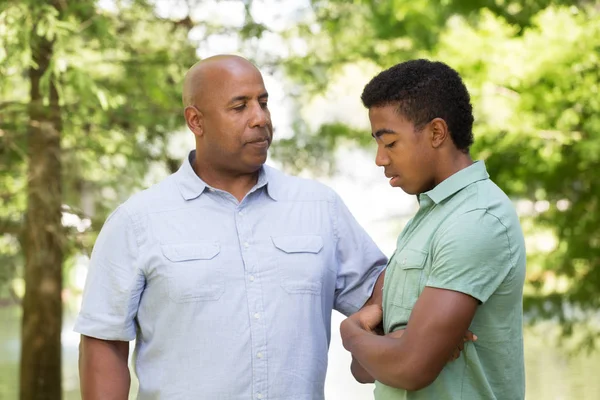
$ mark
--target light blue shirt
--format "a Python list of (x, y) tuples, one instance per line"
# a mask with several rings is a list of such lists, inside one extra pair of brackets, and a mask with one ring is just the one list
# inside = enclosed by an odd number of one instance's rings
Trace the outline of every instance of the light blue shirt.
[(191, 166), (193, 151), (178, 171), (158, 184), (130, 198), (108, 218), (95, 244), (83, 297), (82, 308), (74, 330), (85, 335), (107, 340), (136, 341), (134, 364), (140, 384), (139, 399), (191, 399), (224, 400), (230, 399), (323, 400), (332, 308), (348, 315), (358, 310), (370, 296), (375, 282), (386, 263), (386, 258), (356, 221), (336, 193), (320, 183), (286, 175), (268, 166), (262, 168), (255, 186), (240, 203), (229, 193), (209, 187), (194, 172)]

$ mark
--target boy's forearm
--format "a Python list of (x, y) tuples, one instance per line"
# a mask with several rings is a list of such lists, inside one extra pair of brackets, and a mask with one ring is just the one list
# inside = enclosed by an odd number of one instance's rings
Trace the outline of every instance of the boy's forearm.
[(351, 365), (351, 370), (352, 374), (356, 380), (360, 383), (364, 384), (369, 383), (373, 383), (376, 381), (356, 359), (353, 355)]
[(400, 357), (397, 355), (403, 353), (403, 346), (399, 346), (403, 331), (394, 332), (385, 336), (379, 336), (364, 330), (354, 321), (345, 320), (342, 327), (342, 338), (344, 346), (347, 350), (351, 352), (361, 366), (373, 379), (394, 387), (402, 387), (406, 389), (412, 390), (414, 383), (418, 384), (417, 380), (407, 367), (410, 357)]

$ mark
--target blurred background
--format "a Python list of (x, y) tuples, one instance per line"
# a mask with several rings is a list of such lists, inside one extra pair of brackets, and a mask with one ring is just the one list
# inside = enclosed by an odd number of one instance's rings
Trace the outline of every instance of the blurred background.
[[(134, 193), (175, 172), (194, 142), (183, 121), (179, 87), (186, 71), (196, 60), (218, 53), (233, 52), (251, 59), (264, 73), (276, 135), (268, 163), (289, 172), (318, 179), (334, 187), (388, 256), (393, 253), (396, 237), (417, 207), (415, 199), (390, 186), (375, 164), (367, 114), (358, 99), (366, 82), (382, 69), (411, 58), (440, 59), (460, 72), (471, 93), (475, 114), (473, 158), (485, 160), (492, 178), (512, 197), (526, 234), (529, 258), (525, 295), (527, 400), (600, 399), (600, 311), (600, 3), (596, 0), (455, 0), (433, 1), (391, 0), (186, 0), (1, 0), (0, 5), (0, 399), (78, 399), (77, 334), (72, 332), (94, 240), (109, 212)], [(350, 359), (341, 346), (338, 330), (342, 315), (335, 313), (326, 390), (327, 399), (371, 399), (373, 386), (354, 383), (348, 369)]]

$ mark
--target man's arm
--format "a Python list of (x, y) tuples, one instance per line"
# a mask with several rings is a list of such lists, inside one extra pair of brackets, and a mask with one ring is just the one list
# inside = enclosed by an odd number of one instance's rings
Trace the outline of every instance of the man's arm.
[(81, 334), (79, 364), (81, 395), (84, 400), (126, 400), (129, 394), (130, 378), (128, 366), (129, 342), (137, 337), (135, 319), (145, 285), (145, 276), (137, 262), (138, 246), (138, 237), (134, 231), (135, 224), (125, 206), (121, 206), (109, 217), (102, 228), (94, 246), (83, 295), (82, 306), (73, 330)]
[(383, 288), (385, 276), (385, 270), (383, 270), (377, 279), (372, 292), (371, 296), (364, 305), (361, 309), (363, 309), (368, 306), (374, 304), (382, 306), (383, 296)]
[(341, 330), (344, 347), (351, 352), (360, 365), (375, 379), (389, 386), (413, 390), (419, 390), (431, 384), (437, 377), (456, 349), (457, 343), (460, 343), (469, 327), (479, 303), (476, 299), (463, 293), (449, 290), (426, 287), (415, 304), (406, 328), (400, 337), (379, 336), (370, 332), (369, 327), (354, 318), (348, 318), (342, 323)]
[(81, 335), (79, 362), (79, 369), (82, 400), (125, 400), (128, 398), (130, 386), (130, 375), (128, 367), (129, 342), (119, 341), (110, 341), (98, 339), (83, 335)]
[[(335, 194), (332, 204), (333, 230), (336, 244), (337, 274), (334, 302), (334, 309), (347, 316), (358, 311), (368, 305), (377, 304), (381, 306), (383, 297), (382, 293), (384, 278), (384, 267), (388, 260), (366, 232), (357, 222), (339, 196)], [(351, 370), (355, 378), (360, 382), (373, 382), (372, 378), (358, 363), (352, 362)]]
[[(333, 200), (330, 204), (332, 216), (332, 228), (335, 247), (335, 257), (336, 265), (331, 267), (337, 271), (333, 308), (347, 316), (357, 312), (371, 297), (376, 296), (370, 301), (376, 301), (381, 294), (381, 285), (383, 285), (383, 278), (381, 274), (387, 263), (387, 258), (376, 245), (373, 240), (358, 223), (338, 195), (333, 192)], [(379, 285), (374, 287), (379, 277)]]

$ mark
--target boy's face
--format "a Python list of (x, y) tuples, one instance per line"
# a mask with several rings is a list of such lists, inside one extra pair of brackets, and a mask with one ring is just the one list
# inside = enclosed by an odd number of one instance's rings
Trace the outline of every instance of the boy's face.
[(376, 141), (378, 147), (375, 161), (378, 166), (384, 167), (386, 177), (390, 178), (390, 186), (399, 187), (409, 194), (419, 194), (432, 189), (435, 185), (434, 172), (435, 161), (433, 149), (431, 145), (431, 133), (429, 124), (419, 131), (416, 130), (414, 124), (399, 114), (395, 104), (369, 108), (369, 117), (372, 130), (372, 134)]

